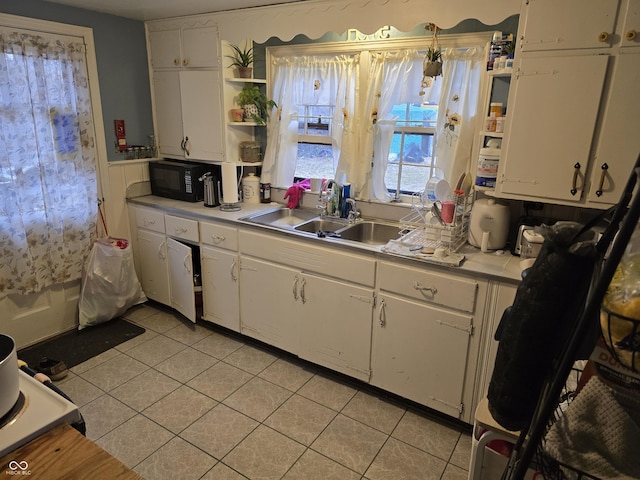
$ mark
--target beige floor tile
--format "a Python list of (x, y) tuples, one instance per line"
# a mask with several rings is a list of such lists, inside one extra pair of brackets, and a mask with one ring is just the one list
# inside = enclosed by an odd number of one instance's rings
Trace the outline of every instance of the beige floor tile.
[(119, 355), (120, 353), (117, 349), (112, 348), (87, 360), (86, 361), (75, 366), (70, 368), (71, 372), (79, 375)]
[(187, 385), (218, 401), (222, 401), (255, 376), (223, 362), (219, 362), (208, 369), (188, 382)]
[(262, 371), (277, 360), (277, 356), (249, 345), (245, 345), (240, 348), (229, 355), (224, 360), (225, 362), (255, 375)]
[(213, 331), (201, 325), (190, 323), (183, 323), (165, 332), (164, 335), (175, 340), (190, 346), (211, 335)]
[(141, 411), (159, 400), (178, 388), (181, 384), (175, 380), (159, 372), (151, 368), (136, 377), (113, 389), (109, 394), (137, 411)]
[(70, 373), (64, 380), (54, 382), (56, 386), (60, 388), (78, 407), (80, 407), (96, 399), (105, 393), (104, 391), (77, 375)]
[(137, 318), (133, 321), (130, 317), (128, 319), (145, 328), (159, 333), (163, 333), (189, 320), (187, 320), (178, 313), (173, 311), (157, 309), (152, 315), (145, 316), (141, 318)]
[(338, 415), (312, 444), (311, 448), (320, 453), (363, 475), (386, 440), (388, 436), (374, 429), (342, 415)]
[(136, 412), (130, 408), (109, 395), (106, 394), (80, 408), (80, 410), (87, 426), (86, 437), (91, 440), (95, 441), (127, 420), (136, 415)]
[(258, 425), (256, 421), (222, 404), (219, 404), (179, 434), (182, 438), (220, 460), (249, 434)]
[(374, 395), (359, 391), (344, 408), (341, 412), (343, 414), (388, 434), (392, 432), (398, 424), (404, 413), (405, 409), (391, 403)]
[(181, 386), (166, 396), (143, 411), (143, 414), (174, 433), (179, 433), (214, 407), (218, 402), (186, 386)]
[(446, 466), (446, 462), (436, 457), (409, 445), (390, 437), (366, 472), (366, 477), (371, 480), (439, 480)]
[(223, 359), (243, 346), (244, 343), (235, 339), (217, 332), (213, 332), (212, 334), (192, 345), (192, 347), (207, 354), (219, 359)]
[(292, 467), (283, 478), (283, 480), (359, 480), (361, 475), (345, 467), (310, 449), (308, 449)]
[(244, 480), (247, 478), (229, 467), (223, 463), (219, 462), (200, 479), (203, 480)]
[(160, 480), (173, 480), (177, 478), (181, 480), (196, 480), (200, 478), (217, 463), (217, 460), (182, 439), (178, 437), (174, 437), (167, 443), (139, 464), (134, 470), (143, 477), (147, 479)]
[(153, 366), (187, 348), (187, 346), (183, 344), (162, 335), (158, 335), (150, 340), (127, 351), (126, 354), (140, 361), (149, 366)]
[(149, 369), (148, 366), (122, 353), (118, 353), (118, 355), (80, 374), (81, 377), (105, 391), (109, 391), (135, 377)]
[(210, 356), (192, 348), (187, 348), (155, 365), (155, 369), (182, 383), (187, 382), (219, 361)]
[(451, 464), (448, 464), (443, 475), (442, 474), (441, 480), (468, 480), (468, 471)]
[(448, 462), (461, 434), (460, 430), (428, 418), (424, 417), (413, 412), (407, 411), (396, 428), (391, 436), (400, 440)]
[(159, 335), (158, 332), (146, 329), (145, 332), (137, 336), (132, 339), (113, 347), (117, 350), (121, 352), (126, 352), (137, 346), (142, 344), (146, 342)]
[(298, 395), (293, 395), (271, 415), (264, 422), (264, 424), (305, 445), (310, 445), (326, 427), (336, 415), (336, 412), (319, 404)]
[(334, 410), (339, 411), (353, 398), (357, 391), (356, 389), (327, 377), (320, 375), (316, 375), (296, 392), (305, 397), (315, 401)]
[(167, 442), (173, 437), (172, 433), (142, 415), (137, 415), (107, 434), (100, 438), (96, 443), (127, 466), (132, 469), (139, 463)]
[(160, 310), (148, 304), (140, 304), (142, 305), (137, 305), (127, 310), (123, 316), (126, 319), (135, 322), (155, 314)]
[(289, 390), (257, 377), (254, 378), (241, 387), (223, 401), (224, 404), (260, 422), (264, 420), (289, 398), (293, 394)]
[(283, 387), (295, 392), (311, 378), (315, 375), (315, 369), (304, 366), (300, 366), (282, 358), (280, 358), (264, 370), (260, 372), (258, 376)]
[(306, 450), (304, 446), (267, 427), (261, 425), (257, 428), (225, 457), (225, 463), (246, 476), (253, 479), (276, 480), (280, 479), (302, 454)]
[(457, 443), (449, 462), (450, 463), (461, 468), (465, 470), (469, 469), (471, 453), (471, 442), (472, 444), (471, 434), (463, 433)]

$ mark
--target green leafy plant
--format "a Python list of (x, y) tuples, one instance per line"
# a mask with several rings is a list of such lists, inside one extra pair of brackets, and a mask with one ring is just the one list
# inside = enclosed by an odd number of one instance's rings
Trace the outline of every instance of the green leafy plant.
[(503, 53), (507, 55), (508, 56), (513, 56), (515, 52), (515, 42), (516, 41), (512, 40), (507, 43), (506, 44), (503, 49)]
[(228, 45), (233, 51), (233, 55), (227, 55), (225, 56), (233, 61), (228, 67), (239, 67), (243, 68), (250, 67), (254, 60), (254, 52), (253, 47), (249, 47), (245, 44), (244, 48), (240, 48), (239, 46), (232, 44)]
[(267, 98), (265, 94), (261, 92), (258, 86), (252, 85), (245, 85), (238, 95), (237, 102), (239, 106), (245, 108), (245, 112), (247, 111), (246, 106), (253, 105), (257, 106), (258, 113), (250, 113), (249, 115), (252, 120), (259, 124), (265, 124), (270, 115), (271, 110), (277, 106), (276, 102)]
[(429, 47), (427, 50), (426, 55), (426, 59), (431, 62), (436, 62), (441, 60), (442, 52), (442, 50), (438, 48)]

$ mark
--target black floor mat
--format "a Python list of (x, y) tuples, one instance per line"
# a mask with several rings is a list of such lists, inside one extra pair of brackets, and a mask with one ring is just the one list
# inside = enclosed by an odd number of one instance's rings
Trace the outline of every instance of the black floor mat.
[(109, 349), (133, 338), (145, 332), (145, 329), (120, 318), (81, 330), (75, 330), (58, 336), (30, 347), (18, 351), (18, 358), (26, 362), (31, 368), (36, 369), (42, 358), (46, 357), (62, 361), (70, 368), (83, 362)]

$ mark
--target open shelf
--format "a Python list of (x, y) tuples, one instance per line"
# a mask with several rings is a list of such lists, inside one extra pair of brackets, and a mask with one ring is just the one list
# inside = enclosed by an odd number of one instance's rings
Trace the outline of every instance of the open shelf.
[(224, 81), (231, 83), (247, 83), (262, 84), (266, 84), (266, 79), (249, 78), (229, 77), (224, 79), (226, 80)]

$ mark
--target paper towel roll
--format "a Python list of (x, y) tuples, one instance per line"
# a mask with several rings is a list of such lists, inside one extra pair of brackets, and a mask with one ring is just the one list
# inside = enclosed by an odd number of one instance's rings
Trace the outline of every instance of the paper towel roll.
[(223, 199), (223, 203), (228, 204), (238, 203), (239, 199), (238, 196), (237, 173), (236, 163), (230, 162), (224, 162), (222, 165), (222, 181)]

